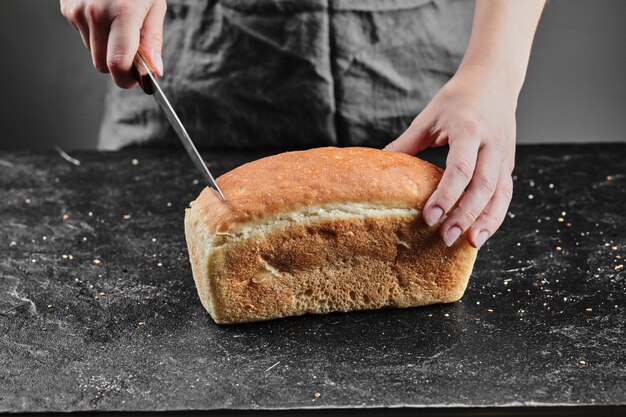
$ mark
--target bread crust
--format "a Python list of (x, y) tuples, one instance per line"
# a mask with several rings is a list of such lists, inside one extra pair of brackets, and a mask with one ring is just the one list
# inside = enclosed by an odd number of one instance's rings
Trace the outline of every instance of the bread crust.
[(358, 202), (378, 203), (384, 206), (422, 208), (430, 194), (435, 190), (442, 173), (441, 169), (425, 161), (406, 154), (359, 147), (342, 148), (325, 147), (302, 151), (288, 152), (264, 158), (242, 165), (219, 177), (216, 181), (229, 200), (225, 205), (211, 188), (205, 188), (195, 202), (204, 217), (203, 222), (210, 233), (227, 233), (236, 231), (239, 226), (270, 218), (275, 215), (305, 207)]
[[(407, 155), (362, 148), (321, 148), (308, 151), (286, 153), (249, 163), (217, 179), (229, 202), (224, 205), (206, 188), (186, 212), (185, 228), (193, 274), (202, 304), (216, 322), (222, 324), (241, 323), (297, 315), (397, 307), (407, 307), (456, 301), (463, 296), (477, 252), (463, 235), (451, 248), (445, 246), (438, 235), (438, 225), (429, 228), (422, 220), (421, 209), (441, 178), (441, 170), (426, 162)], [(321, 168), (321, 173), (314, 173), (311, 166)]]

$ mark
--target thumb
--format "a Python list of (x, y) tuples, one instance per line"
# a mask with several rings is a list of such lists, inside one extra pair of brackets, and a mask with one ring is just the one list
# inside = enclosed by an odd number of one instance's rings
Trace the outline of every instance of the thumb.
[(164, 71), (162, 58), (163, 28), (163, 24), (167, 6), (165, 0), (156, 0), (146, 15), (141, 31), (140, 47), (149, 67), (156, 72), (158, 76), (162, 76)]
[(396, 139), (387, 145), (383, 150), (405, 153), (413, 155), (426, 148), (430, 145), (431, 131), (432, 121), (422, 112), (413, 121), (409, 127)]

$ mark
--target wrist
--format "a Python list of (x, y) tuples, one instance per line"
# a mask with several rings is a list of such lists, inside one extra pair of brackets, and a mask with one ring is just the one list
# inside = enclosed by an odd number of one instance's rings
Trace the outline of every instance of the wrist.
[(459, 67), (455, 76), (466, 77), (482, 85), (488, 84), (493, 85), (502, 91), (507, 93), (513, 100), (517, 101), (525, 78), (525, 70), (513, 65), (495, 61), (484, 61), (464, 58)]

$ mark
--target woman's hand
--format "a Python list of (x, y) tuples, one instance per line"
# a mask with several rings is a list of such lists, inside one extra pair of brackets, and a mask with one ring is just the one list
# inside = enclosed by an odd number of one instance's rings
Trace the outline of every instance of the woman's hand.
[(148, 65), (161, 76), (163, 72), (163, 65), (161, 55), (163, 23), (166, 10), (166, 0), (60, 0), (61, 12), (68, 20), (81, 34), (84, 44), (91, 53), (94, 67), (101, 72), (110, 74), (117, 85), (124, 88), (130, 88), (136, 84), (132, 71), (133, 60), (140, 46), (145, 55)]
[(423, 216), (428, 225), (436, 224), (447, 212), (447, 217), (440, 228), (440, 233), (446, 245), (451, 246), (462, 233), (469, 229), (468, 238), (471, 245), (479, 249), (495, 232), (504, 220), (512, 195), (513, 185), (511, 175), (514, 165), (516, 127), (515, 116), (518, 89), (515, 83), (490, 68), (474, 65), (461, 66), (457, 73), (438, 93), (401, 136), (387, 146), (387, 150), (414, 154), (428, 147), (449, 144), (449, 150), (445, 171), (439, 185), (424, 207)]

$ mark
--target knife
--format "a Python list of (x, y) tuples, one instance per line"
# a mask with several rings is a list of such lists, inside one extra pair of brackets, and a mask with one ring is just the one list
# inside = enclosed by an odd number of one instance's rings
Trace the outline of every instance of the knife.
[(134, 63), (135, 75), (139, 85), (144, 92), (149, 95), (153, 95), (156, 101), (164, 112), (195, 166), (199, 170), (208, 186), (216, 191), (219, 198), (226, 203), (226, 198), (215, 181), (215, 180), (199, 153), (193, 142), (167, 98), (160, 87), (155, 77), (140, 52), (138, 52), (135, 57)]

